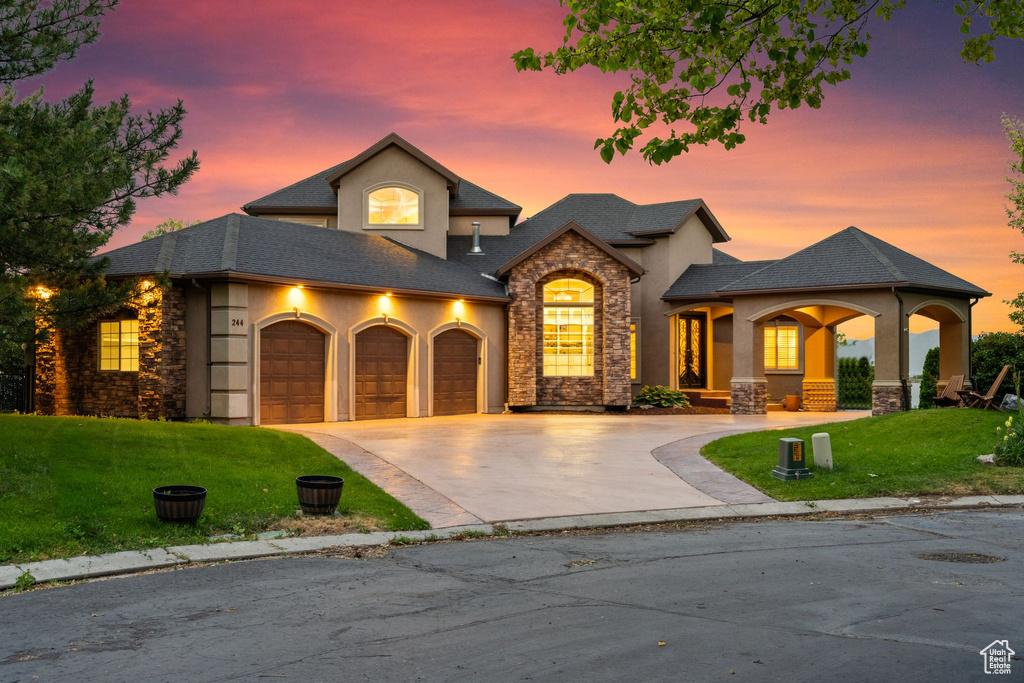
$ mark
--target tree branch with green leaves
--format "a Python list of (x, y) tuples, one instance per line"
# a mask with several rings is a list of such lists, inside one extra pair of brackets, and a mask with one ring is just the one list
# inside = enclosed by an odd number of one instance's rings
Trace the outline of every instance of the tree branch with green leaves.
[[(1011, 188), (1006, 197), (1009, 203), (1005, 207), (1009, 226), (1024, 235), (1024, 121), (1003, 115), (1002, 122), (1011, 150), (1010, 173), (1006, 178)], [(1011, 307), (1009, 318), (1024, 330), (1024, 292), (1020, 292), (1013, 300), (1003, 301)], [(1011, 260), (1016, 264), (1024, 265), (1024, 253), (1015, 250), (1010, 253)]]
[[(764, 124), (774, 109), (821, 108), (826, 84), (835, 86), (851, 78), (850, 64), (868, 54), (871, 38), (867, 30), (869, 19), (887, 21), (906, 4), (906, 0), (742, 0), (734, 2), (699, 0), (560, 0), (568, 8), (562, 45), (543, 54), (531, 47), (516, 52), (512, 57), (518, 70), (550, 70), (563, 75), (591, 65), (605, 72), (626, 72), (631, 84), (612, 95), (612, 121), (619, 126), (608, 136), (594, 142), (605, 163), (632, 150), (650, 126), (667, 127), (667, 134), (650, 137), (639, 149), (644, 158), (654, 164), (666, 163), (695, 145), (718, 143), (728, 150), (745, 141), (741, 128), (744, 120)], [(956, 0), (954, 4), (965, 37), (961, 53), (965, 60), (980, 63), (994, 60), (993, 42), (997, 37), (1024, 38), (1024, 0)]]

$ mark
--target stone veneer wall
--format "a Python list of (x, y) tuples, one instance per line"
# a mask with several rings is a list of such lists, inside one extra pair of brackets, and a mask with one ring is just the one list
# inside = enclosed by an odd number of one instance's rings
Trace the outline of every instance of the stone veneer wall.
[[(509, 275), (510, 304), (508, 318), (509, 347), (508, 351), (509, 405), (520, 407), (539, 405), (590, 405), (627, 406), (630, 402), (630, 355), (629, 350), (630, 296), (630, 276), (627, 268), (577, 233), (569, 231), (526, 260), (514, 267)], [(542, 371), (543, 330), (542, 309), (542, 287), (544, 283), (562, 277), (575, 277), (595, 284), (595, 373), (593, 377), (544, 377)]]
[(66, 330), (53, 333), (47, 341), (39, 344), (36, 351), (36, 377), (35, 410), (41, 414), (62, 415), (75, 414), (177, 419), (185, 417), (185, 335), (184, 322), (185, 300), (183, 287), (175, 285), (163, 292), (148, 295), (148, 300), (127, 306), (118, 313), (101, 320), (139, 318), (139, 372), (103, 371), (98, 370), (99, 346), (98, 321), (88, 324), (77, 330)]
[(880, 386), (876, 384), (872, 388), (872, 415), (875, 416), (904, 411), (904, 394), (901, 386), (890, 386), (886, 385)]
[(731, 414), (763, 414), (767, 412), (767, 381), (758, 382), (731, 382)]

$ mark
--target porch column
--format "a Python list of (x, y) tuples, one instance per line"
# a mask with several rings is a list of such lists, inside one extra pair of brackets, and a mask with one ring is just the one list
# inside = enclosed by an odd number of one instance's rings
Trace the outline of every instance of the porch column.
[(216, 421), (229, 424), (251, 424), (249, 405), (250, 397), (249, 392), (250, 376), (247, 302), (248, 286), (243, 283), (224, 283), (211, 285), (211, 329), (210, 363), (211, 418)]
[(907, 410), (903, 387), (908, 378), (907, 371), (909, 360), (909, 327), (907, 315), (900, 315), (898, 301), (893, 297), (890, 304), (875, 320), (875, 374), (872, 389), (872, 415), (880, 415)]
[(767, 381), (764, 374), (764, 323), (750, 321), (745, 318), (753, 312), (737, 302), (733, 322), (733, 376), (731, 380), (731, 414), (765, 414), (767, 410)]
[(804, 410), (815, 412), (836, 412), (835, 353), (835, 328), (831, 326), (804, 326), (804, 378), (802, 384)]

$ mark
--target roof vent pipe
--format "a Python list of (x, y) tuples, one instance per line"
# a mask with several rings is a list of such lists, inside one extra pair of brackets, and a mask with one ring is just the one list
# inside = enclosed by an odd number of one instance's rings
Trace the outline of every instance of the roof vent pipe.
[(472, 255), (483, 255), (483, 251), (480, 245), (480, 222), (476, 221), (472, 222), (473, 232), (473, 239), (472, 246), (469, 252)]

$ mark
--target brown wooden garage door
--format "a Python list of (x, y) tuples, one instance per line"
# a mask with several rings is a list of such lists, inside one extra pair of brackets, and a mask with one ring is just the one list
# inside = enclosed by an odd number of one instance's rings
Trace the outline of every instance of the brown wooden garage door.
[(355, 419), (368, 419), (406, 417), (407, 412), (408, 340), (403, 333), (389, 326), (378, 325), (359, 332), (355, 339)]
[(475, 413), (477, 409), (478, 343), (476, 338), (462, 330), (449, 330), (438, 335), (434, 339), (433, 378), (433, 415), (447, 415)]
[(319, 422), (324, 420), (325, 352), (325, 334), (313, 327), (299, 321), (283, 321), (264, 328), (261, 333), (260, 344), (260, 423), (265, 424)]

